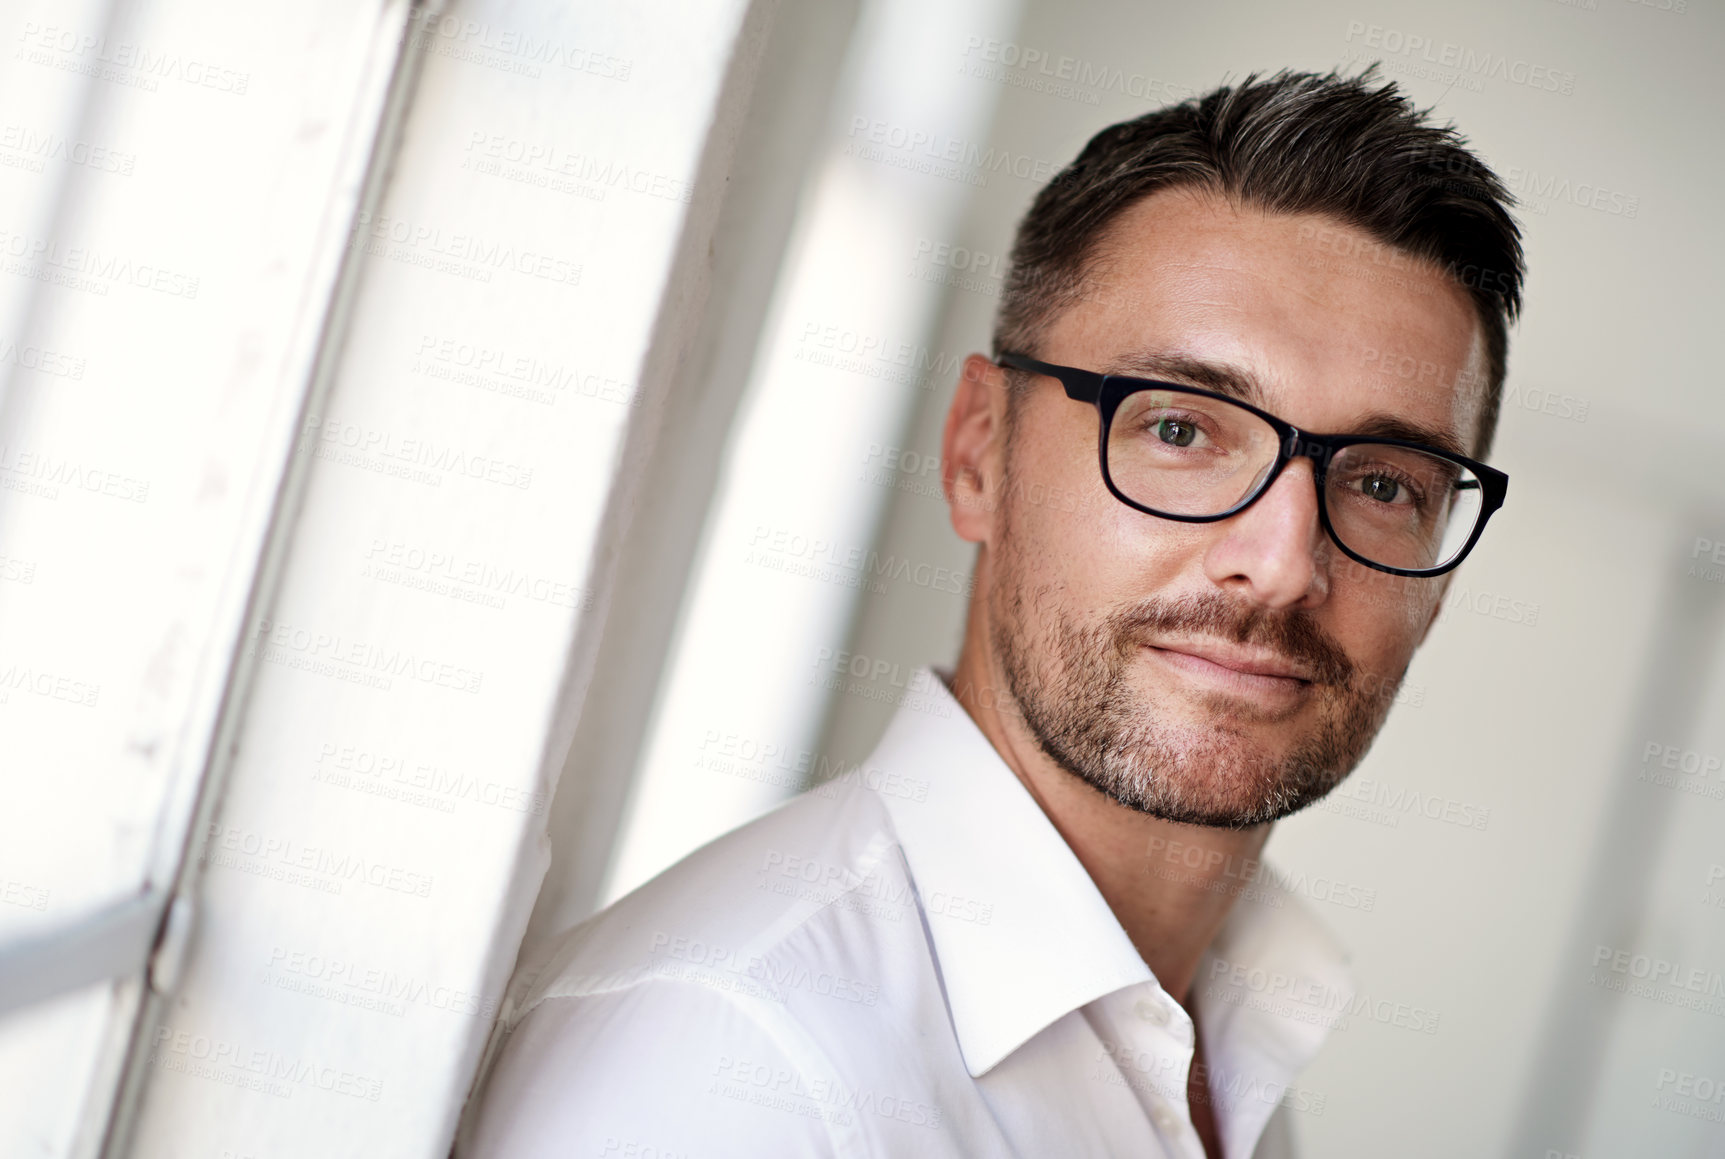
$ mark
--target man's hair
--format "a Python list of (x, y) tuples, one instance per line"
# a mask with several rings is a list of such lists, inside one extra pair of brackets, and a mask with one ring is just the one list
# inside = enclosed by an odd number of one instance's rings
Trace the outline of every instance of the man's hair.
[[(1435, 126), (1389, 81), (1378, 88), (1375, 63), (1357, 77), (1284, 71), (1262, 80), (1252, 73), (1244, 81), (1104, 129), (1039, 193), (1019, 227), (994, 333), (995, 358), (1010, 350), (1033, 353), (1054, 319), (1090, 292), (1089, 281), (1106, 229), (1127, 207), (1160, 190), (1185, 186), (1222, 196), (1233, 204), (1292, 214), (1321, 214), (1362, 231), (1385, 248), (1374, 259), (1401, 259), (1404, 270), (1418, 261), (1434, 263), (1470, 295), (1483, 329), (1487, 357), (1486, 390), (1475, 452), (1483, 459), (1495, 434), (1507, 357), (1507, 325), (1519, 315), (1524, 268), (1519, 228), (1509, 212), (1514, 197), (1452, 126)], [(1382, 276), (1395, 277), (1393, 262)]]

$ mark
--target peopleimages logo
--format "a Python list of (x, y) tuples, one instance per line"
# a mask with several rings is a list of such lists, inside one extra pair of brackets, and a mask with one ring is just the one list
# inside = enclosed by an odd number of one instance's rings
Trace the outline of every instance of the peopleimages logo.
[(1574, 91), (1576, 77), (1574, 73), (1503, 54), (1446, 41), (1438, 42), (1425, 35), (1355, 20), (1348, 22), (1345, 39), (1350, 44), (1360, 41), (1368, 50), (1455, 71), (1468, 78), (1497, 79), (1540, 90), (1569, 95)]
[(38, 130), (15, 122), (0, 127), (0, 151), (18, 157), (27, 162), (19, 167), (38, 172), (43, 171), (46, 161), (63, 159), (72, 164), (122, 176), (133, 176), (137, 159), (135, 153), (115, 149), (107, 145), (66, 137), (50, 130)]
[(1596, 944), (1591, 963), (1593, 974), (1590, 979), (1595, 985), (1718, 1016), (1725, 1016), (1725, 1004), (1709, 999), (1725, 999), (1725, 972), (1604, 944)]
[(966, 70), (971, 75), (1088, 104), (1098, 104), (1101, 92), (1143, 100), (1172, 103), (1195, 96), (1190, 87), (1112, 65), (973, 34), (967, 39), (964, 57), (973, 59)]
[(716, 1083), (708, 1092), (763, 1108), (816, 1117), (843, 1126), (874, 1116), (928, 1129), (940, 1129), (944, 1113), (939, 1105), (868, 1087), (848, 1087), (838, 1079), (722, 1054), (711, 1071)]
[(166, 1070), (180, 1071), (232, 1085), (251, 1087), (251, 1080), (259, 1080), (263, 1092), (291, 1098), (292, 1089), (285, 1083), (375, 1102), (381, 1098), (383, 1080), (350, 1071), (321, 1059), (287, 1055), (269, 1047), (242, 1044), (209, 1035), (162, 1026), (156, 1030), (150, 1062)]
[(881, 594), (886, 590), (875, 577), (903, 582), (922, 588), (969, 596), (974, 582), (969, 572), (854, 546), (847, 548), (837, 541), (758, 524), (748, 543), (750, 550), (744, 562), (814, 579), (825, 579)]
[(952, 137), (941, 133), (857, 114), (850, 119), (846, 152), (867, 160), (896, 164), (895, 155), (914, 159), (932, 175), (952, 177), (973, 185), (984, 185), (989, 173), (1003, 173), (1040, 184), (1049, 182), (1058, 168), (1055, 163), (1005, 148)]
[(797, 361), (925, 390), (946, 384), (956, 378), (964, 357), (935, 351), (925, 345), (899, 340), (838, 325), (807, 322), (803, 326), (791, 358)]
[(1348, 1017), (1356, 1017), (1421, 1033), (1434, 1034), (1439, 1030), (1441, 1011), (1325, 984), (1298, 975), (1267, 970), (1217, 957), (1212, 961), (1209, 972), (1212, 995), (1220, 1001), (1334, 1029), (1346, 1029)]
[(6, 272), (106, 297), (114, 285), (126, 285), (189, 300), (198, 298), (199, 276), (89, 245), (63, 245), (59, 240), (0, 229), (0, 255)]
[(1690, 563), (1687, 574), (1692, 577), (1702, 578), (1711, 582), (1725, 582), (1725, 549), (1725, 540), (1717, 540), (1697, 535), (1692, 546), (1690, 557), (1691, 561), (1702, 561)]
[(160, 45), (127, 40), (111, 40), (104, 35), (25, 20), (20, 31), (14, 59), (87, 76), (150, 92), (159, 91), (161, 81), (170, 80), (235, 96), (245, 96), (252, 74), (195, 59)]

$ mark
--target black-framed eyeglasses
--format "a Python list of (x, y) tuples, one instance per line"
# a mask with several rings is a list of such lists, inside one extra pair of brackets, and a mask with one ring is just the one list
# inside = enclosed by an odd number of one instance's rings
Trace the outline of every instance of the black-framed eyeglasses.
[(1219, 393), (1181, 384), (1101, 373), (1046, 363), (1022, 354), (1005, 353), (1000, 365), (1060, 379), (1069, 398), (1096, 405), (1100, 416), (1099, 453), (1103, 482), (1117, 499), (1141, 512), (1181, 522), (1214, 522), (1240, 513), (1265, 493), (1292, 458), (1312, 459), (1321, 523), (1329, 537), (1351, 559), (1377, 570), (1404, 576), (1438, 576), (1456, 567), (1474, 547), (1491, 515), (1503, 505), (1509, 479), (1503, 472), (1450, 451), (1406, 441), (1376, 436), (1308, 433), (1269, 413)]

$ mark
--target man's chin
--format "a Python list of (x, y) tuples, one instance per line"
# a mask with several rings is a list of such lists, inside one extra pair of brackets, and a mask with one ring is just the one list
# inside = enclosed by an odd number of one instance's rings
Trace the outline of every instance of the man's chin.
[(1185, 793), (1161, 794), (1145, 799), (1103, 790), (1115, 802), (1137, 813), (1174, 823), (1196, 827), (1235, 830), (1250, 828), (1273, 822), (1302, 806), (1296, 805), (1291, 808), (1280, 800), (1244, 799)]
[(1176, 823), (1235, 829), (1264, 824), (1294, 813), (1323, 797), (1345, 774), (1310, 764), (1302, 756), (1297, 740), (1290, 745), (1282, 729), (1274, 739), (1261, 737), (1262, 728), (1207, 716), (1187, 723), (1159, 719), (1153, 737), (1136, 737), (1129, 754), (1121, 753), (1105, 768), (1080, 769), (1062, 760), (1067, 770), (1127, 808)]

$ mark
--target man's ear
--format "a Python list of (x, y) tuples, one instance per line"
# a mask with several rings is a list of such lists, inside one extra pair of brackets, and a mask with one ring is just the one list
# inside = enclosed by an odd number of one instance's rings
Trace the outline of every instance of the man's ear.
[(999, 439), (1002, 433), (1007, 385), (1005, 370), (980, 354), (972, 353), (964, 360), (958, 385), (945, 422), (942, 446), (942, 482), (955, 532), (966, 542), (983, 543), (990, 537), (998, 471)]

